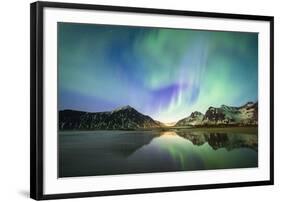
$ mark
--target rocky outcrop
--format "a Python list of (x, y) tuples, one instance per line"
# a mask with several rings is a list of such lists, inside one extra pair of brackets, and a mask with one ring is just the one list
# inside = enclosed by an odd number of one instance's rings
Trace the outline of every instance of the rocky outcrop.
[(194, 126), (199, 125), (201, 124), (204, 117), (204, 114), (200, 113), (202, 112), (194, 111), (196, 112), (192, 112), (191, 115), (186, 118), (182, 119), (176, 123), (176, 126)]

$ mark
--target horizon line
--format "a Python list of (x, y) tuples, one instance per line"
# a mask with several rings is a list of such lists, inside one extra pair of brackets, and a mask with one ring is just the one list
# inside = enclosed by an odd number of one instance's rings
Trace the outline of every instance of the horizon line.
[[(179, 121), (188, 117), (193, 113), (195, 112), (199, 112), (203, 114), (204, 114), (207, 112), (203, 113), (200, 111), (196, 110), (192, 112), (188, 115), (181, 118), (175, 121), (171, 121), (167, 122), (160, 121), (154, 118), (151, 115), (145, 114), (141, 112), (134, 107), (133, 107), (130, 105), (122, 105), (122, 106), (114, 108), (114, 109), (107, 111), (88, 111), (73, 109), (66, 108), (64, 109), (58, 110), (58, 112), (63, 111), (70, 110), (68, 111), (73, 111), (89, 113), (108, 113), (119, 110), (126, 107), (129, 107), (135, 110), (143, 115), (148, 116), (154, 120), (155, 121), (157, 121), (166, 125), (167, 124), (175, 123), (175, 124)], [(223, 104), (220, 105), (220, 107), (209, 106), (208, 109), (212, 107), (215, 108), (219, 108), (223, 106), (234, 107), (241, 107), (245, 105), (249, 103), (254, 103), (252, 104), (258, 103), (258, 99), (257, 101), (249, 101), (244, 104), (244, 105), (238, 106), (230, 106)]]

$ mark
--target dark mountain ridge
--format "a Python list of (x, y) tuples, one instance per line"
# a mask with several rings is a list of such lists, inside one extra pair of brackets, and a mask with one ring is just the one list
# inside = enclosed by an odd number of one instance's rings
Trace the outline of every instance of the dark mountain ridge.
[(164, 125), (159, 122), (154, 120), (150, 117), (142, 114), (133, 108), (129, 106), (125, 106), (111, 111), (103, 112), (87, 112), (71, 110), (65, 110), (59, 111), (59, 130), (91, 130), (100, 129), (104, 130), (119, 129), (136, 129), (143, 128), (141, 129), (150, 128), (158, 128)]
[[(121, 107), (111, 111), (101, 112), (87, 112), (71, 110), (65, 110), (59, 111), (59, 129), (62, 130), (117, 130), (115, 129), (123, 130), (146, 129), (168, 127), (162, 123), (153, 119), (149, 116), (142, 114), (132, 107), (128, 105), (127, 106)], [(209, 107), (205, 114), (197, 111), (191, 113), (191, 115), (178, 121), (175, 125), (177, 127), (181, 127), (190, 126), (194, 127), (215, 126), (258, 126), (258, 102), (249, 102), (244, 105), (237, 107), (222, 105), (219, 107)]]

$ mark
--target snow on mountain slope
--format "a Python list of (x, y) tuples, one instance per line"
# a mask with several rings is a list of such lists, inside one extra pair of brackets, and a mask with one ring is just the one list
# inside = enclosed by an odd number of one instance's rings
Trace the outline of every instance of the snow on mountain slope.
[(209, 125), (257, 125), (258, 123), (258, 102), (249, 102), (244, 105), (239, 107), (235, 107), (231, 106), (223, 105), (222, 106), (217, 108), (215, 107), (209, 107), (204, 116), (201, 112), (194, 112), (188, 117), (181, 120), (177, 122), (176, 126), (182, 126)]

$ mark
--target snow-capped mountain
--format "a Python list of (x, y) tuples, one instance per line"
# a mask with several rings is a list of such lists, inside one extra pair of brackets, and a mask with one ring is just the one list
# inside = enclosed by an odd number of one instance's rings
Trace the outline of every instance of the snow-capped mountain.
[(212, 125), (239, 125), (243, 126), (244, 125), (257, 125), (258, 123), (258, 102), (249, 102), (244, 105), (239, 107), (237, 107), (222, 105), (223, 106), (217, 108), (215, 107), (209, 107), (204, 116), (201, 112), (194, 112), (188, 117), (181, 120), (177, 122), (176, 126), (189, 126)]
[(223, 105), (219, 108), (210, 107), (206, 112), (202, 122), (203, 124), (212, 125), (228, 124), (229, 125), (257, 125), (258, 123), (258, 103), (249, 102), (244, 105), (239, 107), (232, 107), (224, 105)]
[[(130, 106), (124, 106), (111, 111), (103, 112), (87, 112), (71, 110), (65, 110), (59, 111), (59, 130), (93, 130), (100, 129), (104, 130), (121, 129), (141, 129), (154, 128), (167, 127), (162, 123), (152, 119), (152, 118), (139, 112)], [(242, 106), (236, 107), (223, 105), (220, 107), (209, 107), (205, 114), (197, 111), (193, 112), (190, 116), (180, 120), (175, 124), (176, 127), (187, 126), (209, 126), (216, 125), (237, 126), (258, 125), (258, 103), (249, 102)]]
[(133, 108), (129, 106), (123, 106), (125, 107), (118, 108), (114, 110), (106, 112), (95, 112), (91, 113), (87, 112), (70, 110), (64, 110), (59, 112), (59, 129), (64, 130), (80, 130), (109, 129), (126, 129), (151, 128), (155, 128), (163, 126), (163, 124), (159, 122), (154, 120), (150, 117), (142, 114)]
[(204, 117), (204, 114), (200, 113), (202, 112), (194, 111), (196, 112), (192, 112), (191, 115), (186, 118), (179, 120), (176, 124), (176, 126), (188, 126), (186, 125), (192, 126), (199, 125), (201, 124)]

